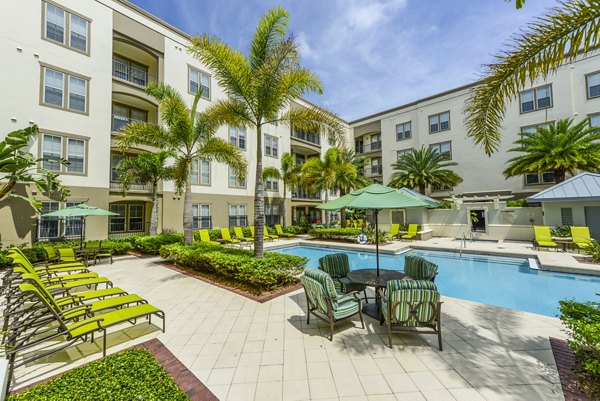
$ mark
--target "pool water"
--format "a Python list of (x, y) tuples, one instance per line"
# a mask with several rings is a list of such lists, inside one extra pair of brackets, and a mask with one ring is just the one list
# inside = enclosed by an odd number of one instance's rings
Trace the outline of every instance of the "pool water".
[[(441, 294), (491, 305), (530, 312), (554, 317), (558, 315), (558, 301), (564, 299), (575, 299), (579, 301), (600, 301), (596, 293), (600, 292), (600, 277), (552, 272), (530, 269), (528, 260), (524, 258), (501, 257), (484, 255), (464, 254), (460, 257), (458, 253), (435, 251), (413, 250), (400, 255), (380, 254), (380, 268), (403, 271), (405, 254), (416, 254), (439, 265), (439, 273), (435, 281)], [(294, 246), (275, 250), (278, 252), (307, 257), (309, 261), (306, 268), (318, 268), (318, 258), (331, 253), (343, 252), (349, 255), (351, 269), (372, 268), (376, 266), (375, 253), (340, 250), (307, 246)]]

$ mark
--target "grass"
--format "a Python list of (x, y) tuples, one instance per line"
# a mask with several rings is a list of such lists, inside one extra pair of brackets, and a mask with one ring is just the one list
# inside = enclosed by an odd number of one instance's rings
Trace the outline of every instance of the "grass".
[(108, 356), (84, 366), (73, 369), (50, 381), (36, 386), (20, 394), (8, 397), (7, 401), (76, 401), (116, 401), (133, 400), (156, 401), (179, 401), (190, 400), (187, 396), (175, 383), (148, 350), (132, 349), (113, 355)]

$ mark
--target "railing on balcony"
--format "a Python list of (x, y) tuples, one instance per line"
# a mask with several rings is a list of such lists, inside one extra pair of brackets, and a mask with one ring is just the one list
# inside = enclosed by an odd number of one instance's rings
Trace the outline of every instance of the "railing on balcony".
[(382, 147), (382, 143), (383, 142), (379, 141), (377, 142), (373, 142), (365, 144), (356, 145), (355, 148), (355, 153), (359, 154), (366, 153), (374, 151), (380, 151)]
[(297, 190), (293, 192), (292, 193), (292, 199), (299, 199), (316, 200), (320, 200), (321, 198), (321, 191), (317, 191), (316, 193), (311, 193), (305, 190)]
[(248, 226), (248, 216), (246, 215), (230, 215), (229, 218), (229, 228), (238, 226), (240, 227), (244, 227)]
[[(148, 192), (152, 191), (152, 184), (150, 183), (145, 183), (143, 184), (131, 184), (128, 189), (128, 192), (134, 192), (138, 191), (143, 192)], [(121, 183), (116, 181), (111, 181), (109, 185), (110, 185), (110, 189), (117, 190), (121, 191)]]
[(127, 221), (125, 218), (120, 218), (111, 218), (109, 222), (108, 233), (109, 239), (119, 238), (123, 238), (131, 236), (140, 236), (149, 234), (150, 222), (144, 222), (143, 220), (136, 218), (132, 218)]
[(382, 175), (382, 167), (381, 165), (375, 165), (377, 166), (372, 166), (368, 169), (367, 169), (369, 177), (370, 176), (377, 176)]
[(210, 216), (193, 216), (193, 229), (212, 229), (212, 217)]
[(82, 233), (83, 225), (82, 219), (79, 217), (55, 218), (49, 217), (40, 217), (36, 222), (37, 228), (36, 226), (34, 242), (38, 240), (42, 241), (63, 239), (68, 240), (79, 239)]
[(124, 127), (128, 124), (132, 122), (146, 122), (144, 121), (135, 119), (120, 115), (114, 114), (112, 115), (111, 126), (111, 130), (114, 132), (118, 132)]
[(276, 214), (278, 215), (265, 215), (265, 225), (270, 226), (277, 224), (280, 224), (280, 215)]
[(312, 133), (308, 133), (301, 131), (296, 130), (292, 130), (291, 135), (294, 138), (300, 139), (320, 146), (320, 135)]
[(158, 76), (148, 73), (147, 69), (141, 68), (127, 63), (119, 60), (113, 59), (113, 76), (117, 78), (122, 79), (129, 82), (139, 86), (146, 87), (150, 83), (156, 83), (158, 80)]

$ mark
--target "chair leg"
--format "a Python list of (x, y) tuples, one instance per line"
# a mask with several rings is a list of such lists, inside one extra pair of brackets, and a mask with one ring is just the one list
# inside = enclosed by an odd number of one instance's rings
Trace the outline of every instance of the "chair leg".
[(368, 303), (367, 293), (366, 292), (366, 288), (363, 290), (364, 294), (365, 303)]
[(362, 328), (364, 329), (365, 327), (363, 318), (361, 309), (359, 309), (359, 316), (361, 323)]
[(388, 321), (387, 327), (388, 325), (388, 334), (389, 348), (392, 348), (392, 338), (391, 325)]
[(334, 340), (333, 339), (334, 325), (334, 321), (332, 320), (330, 320), (330, 341)]

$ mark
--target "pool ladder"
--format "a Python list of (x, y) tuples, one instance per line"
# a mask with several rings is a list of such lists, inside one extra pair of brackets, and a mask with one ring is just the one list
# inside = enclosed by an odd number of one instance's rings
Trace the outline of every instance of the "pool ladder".
[(462, 259), (462, 252), (463, 248), (466, 248), (466, 235), (463, 231), (462, 235), (462, 239), (461, 237), (460, 243), (459, 254)]

